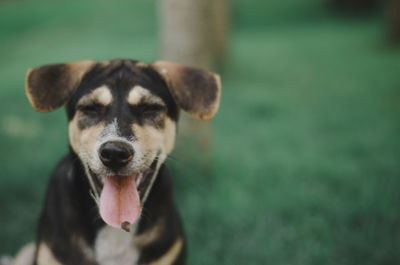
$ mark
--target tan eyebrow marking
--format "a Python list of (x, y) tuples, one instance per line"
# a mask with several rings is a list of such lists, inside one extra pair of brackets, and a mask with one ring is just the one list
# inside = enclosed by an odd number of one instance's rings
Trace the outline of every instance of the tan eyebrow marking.
[(83, 105), (91, 103), (96, 103), (104, 105), (108, 105), (112, 103), (113, 98), (111, 93), (109, 89), (106, 85), (104, 85), (95, 89), (90, 93), (84, 96), (78, 101), (78, 105)]
[(161, 98), (153, 94), (148, 90), (139, 85), (135, 85), (130, 91), (127, 98), (127, 102), (131, 105), (135, 105), (141, 103), (145, 103), (156, 104), (165, 105)]

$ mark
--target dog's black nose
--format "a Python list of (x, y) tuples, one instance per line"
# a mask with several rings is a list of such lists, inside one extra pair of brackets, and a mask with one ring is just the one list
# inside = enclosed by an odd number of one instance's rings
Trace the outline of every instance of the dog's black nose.
[(99, 153), (100, 159), (104, 165), (115, 171), (121, 168), (126, 165), (132, 160), (134, 152), (131, 146), (123, 142), (115, 141), (111, 141), (105, 143), (100, 146)]

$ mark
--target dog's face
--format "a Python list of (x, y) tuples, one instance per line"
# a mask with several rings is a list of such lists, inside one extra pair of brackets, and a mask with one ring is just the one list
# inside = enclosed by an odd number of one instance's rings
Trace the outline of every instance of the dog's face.
[(219, 77), (212, 73), (199, 69), (161, 61), (149, 65), (139, 62), (127, 60), (116, 60), (99, 63), (91, 61), (46, 66), (30, 70), (27, 75), (26, 92), (34, 108), (45, 113), (65, 104), (69, 122), (69, 136), (72, 149), (80, 159), (85, 169), (95, 194), (100, 194), (99, 203), (100, 213), (104, 221), (110, 225), (125, 228), (138, 219), (141, 207), (151, 188), (160, 166), (174, 147), (176, 128), (180, 108), (184, 110), (194, 117), (200, 119), (210, 119), (218, 109), (220, 93)]
[(135, 67), (135, 63), (117, 61), (103, 66), (98, 64), (84, 79), (66, 106), (69, 119), (69, 134), (71, 147), (80, 158), (82, 162), (96, 182), (96, 189), (100, 189), (106, 177), (114, 175), (123, 176), (138, 175), (136, 181), (140, 197), (144, 198), (150, 182), (155, 172), (172, 150), (174, 146), (178, 108), (161, 77), (149, 68), (141, 67)]

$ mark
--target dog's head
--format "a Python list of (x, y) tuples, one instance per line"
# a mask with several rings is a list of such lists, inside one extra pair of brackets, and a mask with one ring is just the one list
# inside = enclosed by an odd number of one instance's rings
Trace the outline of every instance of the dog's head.
[(147, 197), (160, 166), (174, 147), (176, 127), (180, 109), (185, 111), (196, 119), (205, 120), (212, 118), (218, 109), (220, 94), (220, 76), (204, 70), (164, 61), (158, 61), (151, 64), (128, 60), (114, 60), (107, 62), (84, 61), (64, 64), (49, 65), (29, 70), (26, 79), (26, 93), (34, 109), (41, 112), (49, 112), (64, 105), (69, 119), (69, 136), (72, 149), (80, 159), (85, 169), (94, 193), (98, 200), (101, 215), (104, 221), (113, 227), (124, 227), (135, 222), (140, 215), (141, 206)]

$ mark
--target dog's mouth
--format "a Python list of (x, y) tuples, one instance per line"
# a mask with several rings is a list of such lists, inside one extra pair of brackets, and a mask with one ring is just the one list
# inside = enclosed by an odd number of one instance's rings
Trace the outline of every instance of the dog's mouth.
[(100, 194), (100, 198), (98, 202), (99, 206), (100, 214), (104, 222), (111, 226), (129, 231), (130, 225), (136, 222), (140, 215), (142, 204), (154, 178), (158, 160), (156, 158), (152, 163), (149, 168), (139, 173), (131, 175), (111, 175), (103, 177), (96, 174), (91, 170), (89, 169), (97, 194)]

